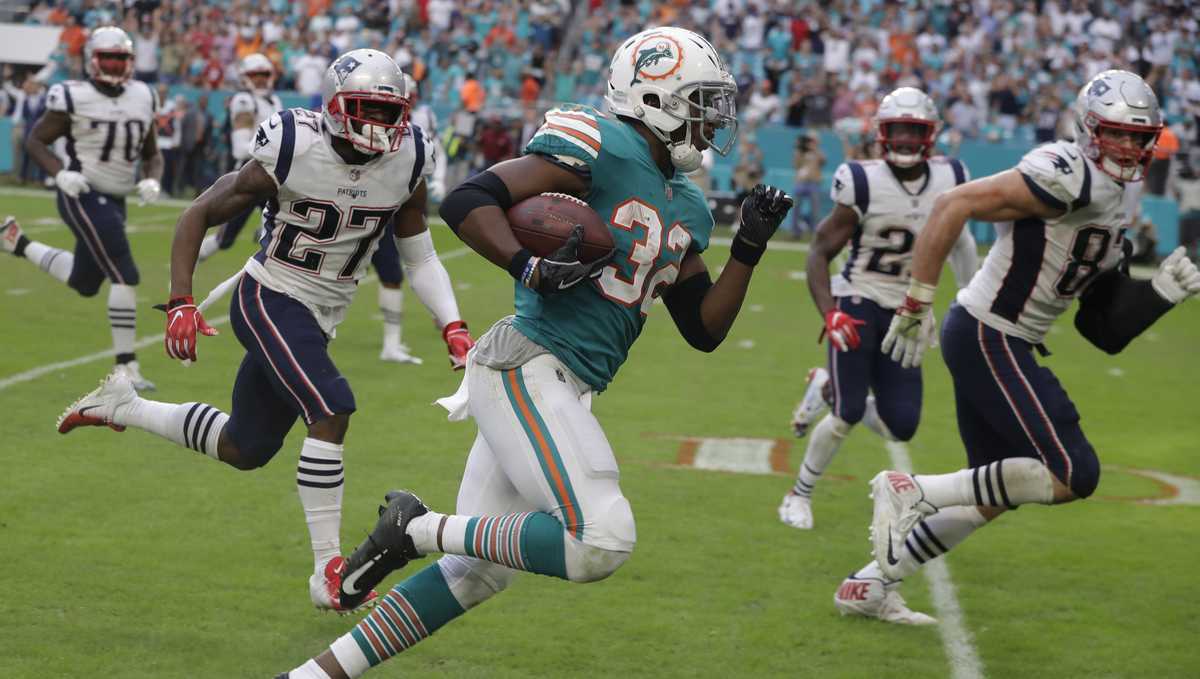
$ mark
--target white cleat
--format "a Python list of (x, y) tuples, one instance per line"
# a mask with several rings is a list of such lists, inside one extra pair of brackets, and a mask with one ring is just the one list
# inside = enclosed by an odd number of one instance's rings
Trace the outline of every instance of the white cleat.
[(882, 580), (875, 578), (857, 578), (852, 575), (842, 582), (834, 596), (834, 604), (841, 614), (875, 618), (885, 622), (912, 625), (930, 625), (937, 624), (937, 620), (929, 615), (909, 609), (904, 599), (895, 588), (889, 590)]
[(410, 354), (407, 345), (400, 344), (396, 345), (385, 346), (381, 352), (380, 356), (380, 360), (385, 361), (418, 365), (423, 363), (422, 359)]
[(102, 380), (99, 387), (76, 401), (61, 414), (57, 422), (57, 430), (63, 435), (80, 426), (107, 426), (117, 431), (125, 431), (125, 426), (113, 423), (115, 410), (138, 399), (132, 384), (124, 374), (111, 373)]
[(902, 578), (895, 570), (901, 562), (900, 553), (909, 533), (925, 515), (933, 513), (936, 509), (924, 501), (923, 491), (911, 475), (896, 471), (882, 471), (872, 479), (870, 497), (874, 499), (873, 519), (870, 531), (874, 557), (885, 576), (896, 581)]
[(138, 362), (135, 360), (122, 364), (117, 364), (113, 370), (113, 374), (123, 374), (130, 382), (135, 390), (139, 392), (152, 391), (156, 391), (156, 385), (142, 376)]
[(22, 230), (14, 216), (6, 216), (0, 227), (0, 248), (9, 253), (14, 253), (18, 243), (23, 234)]
[(829, 407), (823, 396), (823, 390), (830, 378), (828, 371), (822, 367), (813, 367), (808, 373), (806, 390), (803, 398), (793, 413), (791, 423), (793, 431), (797, 437), (804, 437), (812, 423)]
[(368, 610), (374, 607), (378, 601), (378, 595), (373, 589), (358, 606), (352, 609), (348, 609), (341, 604), (339, 592), (346, 566), (345, 557), (337, 556), (327, 562), (320, 572), (310, 576), (309, 584), (310, 588), (310, 599), (317, 609), (323, 611), (336, 611), (340, 616), (356, 611)]
[(778, 509), (779, 518), (783, 523), (798, 529), (809, 530), (813, 528), (813, 518), (811, 508), (811, 499), (789, 492), (784, 498)]

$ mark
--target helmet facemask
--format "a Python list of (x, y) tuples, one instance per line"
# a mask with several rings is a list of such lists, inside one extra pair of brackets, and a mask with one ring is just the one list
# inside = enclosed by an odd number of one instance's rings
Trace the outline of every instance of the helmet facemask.
[(659, 88), (657, 100), (653, 94), (643, 96), (643, 106), (660, 111), (678, 123), (667, 129), (663, 129), (646, 119), (647, 127), (670, 149), (673, 166), (684, 172), (692, 172), (700, 167), (701, 151), (693, 140), (693, 128), (697, 129), (704, 146), (724, 157), (731, 151), (736, 141), (738, 126), (736, 111), (737, 85), (724, 82), (687, 83), (674, 91)]
[(244, 73), (242, 77), (243, 86), (249, 90), (255, 95), (261, 97), (268, 97), (274, 88), (274, 73), (270, 71), (253, 71)]
[(377, 153), (397, 151), (408, 126), (410, 103), (407, 98), (397, 95), (379, 92), (346, 91), (337, 93), (328, 103), (328, 111), (333, 120), (340, 122), (343, 128), (335, 132), (346, 139), (358, 150), (364, 153)]
[[(1163, 126), (1120, 123), (1103, 120), (1090, 112), (1083, 121), (1087, 132), (1087, 143), (1083, 151), (1106, 173), (1121, 182), (1137, 182), (1143, 179), (1147, 168), (1153, 158), (1153, 151)], [(1110, 131), (1121, 132), (1120, 136), (1105, 134)], [(1133, 145), (1125, 141), (1131, 135), (1135, 141)]]
[(900, 168), (910, 168), (924, 162), (930, 155), (934, 146), (938, 127), (936, 122), (913, 118), (889, 118), (877, 120), (877, 142), (880, 146), (885, 161)]
[(92, 79), (98, 82), (115, 86), (121, 86), (132, 77), (134, 70), (133, 54), (123, 50), (93, 50), (90, 57), (90, 70)]

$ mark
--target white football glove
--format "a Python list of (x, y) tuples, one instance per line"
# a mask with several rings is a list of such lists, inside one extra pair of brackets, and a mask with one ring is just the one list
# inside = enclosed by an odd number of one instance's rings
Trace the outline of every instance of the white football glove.
[(936, 336), (935, 322), (931, 307), (936, 291), (935, 286), (919, 282), (914, 279), (910, 284), (906, 298), (902, 306), (895, 311), (887, 333), (881, 345), (882, 353), (887, 354), (904, 368), (916, 367), (920, 365), (924, 353), (934, 341)]
[(1200, 292), (1200, 271), (1197, 267), (1185, 254), (1185, 248), (1181, 246), (1173, 251), (1161, 264), (1158, 271), (1151, 280), (1152, 286), (1159, 295), (1172, 304), (1176, 304)]
[(85, 176), (79, 172), (63, 169), (56, 174), (54, 179), (57, 187), (66, 195), (72, 198), (78, 198), (79, 194), (90, 192), (90, 186)]
[(139, 195), (139, 206), (144, 206), (156, 202), (161, 194), (161, 186), (158, 180), (151, 178), (147, 178), (142, 180), (136, 185), (136, 189)]

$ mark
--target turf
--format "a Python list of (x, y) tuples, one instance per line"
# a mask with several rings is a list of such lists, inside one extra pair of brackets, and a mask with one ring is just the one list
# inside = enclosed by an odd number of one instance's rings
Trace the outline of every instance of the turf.
[[(623, 468), (622, 486), (637, 515), (639, 542), (632, 559), (611, 579), (584, 587), (531, 575), (371, 676), (472, 677), (871, 677), (950, 676), (937, 628), (914, 629), (839, 617), (830, 600), (842, 576), (868, 560), (866, 479), (890, 463), (880, 441), (861, 428), (853, 433), (815, 495), (816, 530), (804, 533), (779, 524), (774, 511), (791, 477), (708, 472), (677, 467), (678, 436), (787, 438), (789, 416), (808, 368), (822, 360), (818, 320), (804, 286), (802, 250), (772, 251), (760, 266), (745, 309), (726, 344), (710, 356), (689, 349), (659, 307), (614, 383), (593, 405)], [(273, 464), (254, 472), (237, 472), (145, 433), (84, 429), (63, 438), (52, 427), (60, 410), (95, 384), (109, 368), (107, 357), (1, 388), (0, 540), (10, 583), (0, 602), (0, 675), (7, 677), (269, 677), (294, 666), (350, 628), (352, 619), (314, 613), (305, 588), (311, 560), (294, 484), (294, 464), (303, 432), (297, 427)], [(1144, 478), (1106, 468), (1096, 499), (1057, 508), (1027, 507), (974, 536), (947, 559), (965, 617), (988, 676), (1185, 677), (1200, 667), (1194, 629), (1200, 507), (1136, 505), (1127, 498), (1156, 494), (1160, 488)], [(456, 389), (438, 334), (411, 292), (407, 297), (405, 337), (424, 366), (382, 365), (374, 283), (366, 283), (331, 349), (353, 387), (359, 405), (347, 442), (343, 547), (350, 550), (373, 523), (376, 503), (390, 487), (412, 487), (434, 508), (451, 508), (474, 427), (450, 423), (429, 402)], [(1198, 477), (1200, 304), (1188, 302), (1116, 358), (1089, 347), (1064, 318), (1049, 338), (1052, 366), (1078, 406), (1085, 430), (1106, 464)], [(24, 262), (0, 255), (0, 378), (109, 348), (103, 296), (84, 300)], [(183, 369), (154, 344), (139, 351), (144, 374), (159, 384), (158, 400), (210, 402), (225, 409), (241, 349), (225, 324), (219, 337), (202, 339), (199, 364)], [(155, 304), (165, 298), (171, 228), (180, 207), (130, 208), (131, 240), (141, 269), (139, 337), (162, 332)], [(936, 351), (927, 361), (923, 425), (909, 448), (919, 471), (949, 471), (963, 466), (947, 372)], [(470, 253), (447, 261), (466, 318), (477, 333), (511, 310), (511, 282), (503, 272)], [(4, 192), (0, 212), (19, 214), (33, 238), (66, 248), (73, 242), (47, 197)], [(201, 266), (196, 288), (204, 291), (238, 268), (250, 249), (249, 239)], [(912, 578), (904, 592), (914, 609), (932, 609), (923, 578)], [(462, 246), (446, 229), (435, 228), (439, 250), (450, 255)], [(714, 269), (728, 254), (715, 245), (705, 257)], [(795, 442), (787, 459), (794, 470), (804, 450)], [(947, 279), (938, 306), (943, 311), (952, 293)]]

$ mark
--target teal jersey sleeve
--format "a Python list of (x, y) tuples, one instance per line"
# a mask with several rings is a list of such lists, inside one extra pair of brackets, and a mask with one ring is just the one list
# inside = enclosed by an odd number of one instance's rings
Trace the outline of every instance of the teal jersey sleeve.
[(603, 142), (601, 130), (597, 117), (585, 110), (574, 110), (555, 108), (546, 113), (542, 124), (523, 150), (525, 154), (536, 153), (551, 157), (568, 166), (591, 170), (598, 160)]

